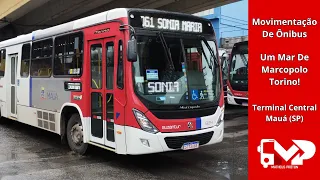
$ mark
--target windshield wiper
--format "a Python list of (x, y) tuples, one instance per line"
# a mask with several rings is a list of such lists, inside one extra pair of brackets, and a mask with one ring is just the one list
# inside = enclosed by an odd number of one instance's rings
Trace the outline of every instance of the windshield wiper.
[[(205, 54), (204, 55), (204, 58), (206, 61), (208, 65), (210, 70), (212, 70), (212, 58), (210, 58), (209, 62), (206, 54), (202, 46), (200, 49), (201, 53)], [(206, 67), (206, 66), (202, 69), (203, 71)]]
[(172, 70), (175, 71), (175, 68), (173, 63), (172, 58), (170, 54), (170, 51), (168, 47), (162, 32), (159, 32), (158, 35), (159, 39), (160, 38), (162, 45), (165, 50), (166, 55), (168, 63), (169, 63), (169, 67), (170, 69), (168, 70)]
[(202, 39), (209, 50), (211, 55), (210, 62), (211, 67), (212, 65), (211, 66), (212, 62), (212, 58), (214, 58), (214, 60), (216, 67), (219, 67), (219, 63), (218, 60), (214, 54), (214, 53), (207, 41), (203, 36), (200, 36), (201, 40)]

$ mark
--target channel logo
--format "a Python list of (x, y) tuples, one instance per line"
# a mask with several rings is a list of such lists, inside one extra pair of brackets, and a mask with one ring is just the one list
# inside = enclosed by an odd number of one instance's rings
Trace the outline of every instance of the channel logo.
[(314, 155), (316, 151), (316, 146), (311, 141), (303, 140), (292, 140), (292, 144), (290, 148), (288, 149), (287, 150), (274, 139), (262, 139), (259, 146), (258, 147), (258, 151), (260, 154), (260, 161), (264, 168), (268, 168), (269, 167), (273, 169), (296, 169), (300, 166), (303, 165), (304, 160), (306, 160), (311, 159)]

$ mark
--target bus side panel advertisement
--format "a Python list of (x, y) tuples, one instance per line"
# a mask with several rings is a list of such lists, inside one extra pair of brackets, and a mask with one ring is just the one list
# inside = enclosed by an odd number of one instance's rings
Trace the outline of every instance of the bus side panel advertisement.
[(313, 46), (319, 44), (320, 16), (318, 8), (314, 3), (270, 0), (266, 1), (249, 0), (249, 27), (250, 41), (249, 45), (251, 60), (249, 72), (250, 83), (249, 88), (250, 94), (249, 109), (249, 169), (249, 179), (306, 179), (319, 179), (319, 174), (315, 172), (320, 166), (320, 134), (319, 107), (320, 97), (317, 92), (312, 91), (318, 89), (317, 80), (319, 76), (319, 49)]

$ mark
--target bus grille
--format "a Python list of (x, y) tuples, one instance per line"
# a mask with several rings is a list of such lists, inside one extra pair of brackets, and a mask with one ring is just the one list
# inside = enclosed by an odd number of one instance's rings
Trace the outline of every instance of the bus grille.
[(166, 143), (169, 148), (174, 149), (180, 149), (183, 145), (185, 143), (190, 142), (199, 141), (199, 144), (202, 145), (207, 144), (211, 139), (214, 133), (212, 130), (211, 132), (209, 132), (201, 134), (186, 136), (168, 137), (164, 138)]
[(234, 99), (236, 103), (241, 105), (243, 103), (248, 103), (248, 100), (246, 99), (242, 99), (234, 98)]

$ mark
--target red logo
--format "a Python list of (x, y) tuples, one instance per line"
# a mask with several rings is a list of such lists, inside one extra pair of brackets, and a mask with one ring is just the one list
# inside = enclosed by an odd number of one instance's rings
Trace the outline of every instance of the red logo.
[(311, 141), (303, 140), (292, 140), (293, 144), (287, 149), (286, 149), (275, 140), (273, 139), (262, 139), (259, 146), (258, 147), (258, 151), (260, 154), (260, 163), (264, 166), (262, 167), (267, 168), (269, 167), (273, 169), (296, 169), (300, 166), (303, 165), (304, 160), (306, 160), (311, 159), (314, 155), (316, 151), (316, 147)]
[(191, 129), (193, 128), (193, 123), (192, 122), (188, 122), (188, 128)]

